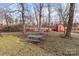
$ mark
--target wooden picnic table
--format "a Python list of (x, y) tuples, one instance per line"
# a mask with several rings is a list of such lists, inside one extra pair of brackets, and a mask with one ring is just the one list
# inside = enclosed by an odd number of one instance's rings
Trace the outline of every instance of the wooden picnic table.
[(29, 34), (27, 37), (29, 38), (28, 41), (33, 42), (40, 43), (42, 41), (43, 35), (39, 34)]

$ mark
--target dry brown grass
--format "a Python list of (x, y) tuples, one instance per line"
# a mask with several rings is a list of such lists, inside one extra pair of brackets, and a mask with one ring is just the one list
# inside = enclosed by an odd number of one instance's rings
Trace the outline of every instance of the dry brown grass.
[(52, 32), (48, 32), (44, 33), (45, 37), (44, 36), (44, 41), (38, 44), (33, 44), (26, 41), (25, 39), (28, 39), (25, 37), (19, 37), (23, 35), (21, 34), (20, 36), (17, 32), (17, 35), (14, 35), (11, 33), (6, 34), (1, 36), (0, 39), (0, 55), (20, 55), (25, 56), (23, 55), (28, 56), (28, 55), (35, 56), (39, 56), (37, 55), (41, 56), (45, 56), (48, 55), (46, 56), (51, 55), (79, 55), (79, 34), (75, 33), (72, 33), (72, 39), (66, 39), (61, 37), (62, 34), (63, 36), (63, 33), (51, 31)]
[(74, 34), (73, 32), (72, 36), (72, 39), (66, 39), (61, 37), (62, 34), (63, 36), (63, 33), (57, 32), (52, 31), (52, 32), (47, 33), (48, 36), (45, 37), (45, 39), (44, 43), (40, 44), (39, 46), (43, 49), (44, 49), (49, 52), (53, 55), (52, 53), (55, 53), (55, 55), (79, 55), (79, 36), (78, 38), (79, 34)]
[(48, 53), (43, 49), (42, 49), (36, 45), (31, 43), (26, 42), (28, 41), (23, 41), (25, 40), (17, 37), (17, 36), (10, 35), (4, 34), (6, 35), (2, 35), (0, 38), (0, 55), (5, 56), (3, 55), (7, 56), (5, 55), (14, 56), (37, 56), (41, 55), (39, 56), (44, 55), (50, 55), (52, 54)]

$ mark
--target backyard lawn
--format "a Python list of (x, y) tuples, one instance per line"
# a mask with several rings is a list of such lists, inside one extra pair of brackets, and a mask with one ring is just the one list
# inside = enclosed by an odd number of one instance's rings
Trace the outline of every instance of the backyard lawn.
[(15, 56), (19, 55), (23, 55), (24, 56), (25, 55), (26, 56), (30, 55), (33, 56), (46, 55), (44, 56), (49, 55), (79, 55), (79, 36), (78, 38), (79, 34), (73, 33), (72, 34), (72, 39), (66, 39), (61, 37), (62, 34), (63, 36), (63, 33), (51, 31), (52, 32), (49, 32), (45, 33), (44, 42), (38, 43), (40, 44), (35, 44), (27, 42), (27, 38), (23, 37), (25, 38), (23, 38), (17, 35), (13, 35), (12, 33), (8, 34), (9, 33), (3, 34), (0, 36), (0, 55), (9, 55), (14, 56), (15, 54)]
[(27, 55), (48, 55), (48, 53), (42, 49), (35, 45), (27, 42), (21, 41), (24, 39), (21, 39), (15, 36), (9, 35), (4, 35), (0, 37), (0, 55), (24, 55), (22, 56)]

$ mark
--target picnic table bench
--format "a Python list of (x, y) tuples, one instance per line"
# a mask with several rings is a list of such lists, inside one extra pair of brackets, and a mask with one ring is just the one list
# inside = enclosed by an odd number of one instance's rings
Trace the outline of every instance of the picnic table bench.
[(43, 35), (39, 34), (30, 34), (26, 37), (28, 37), (28, 41), (32, 42), (39, 43), (43, 40), (42, 37), (43, 39)]

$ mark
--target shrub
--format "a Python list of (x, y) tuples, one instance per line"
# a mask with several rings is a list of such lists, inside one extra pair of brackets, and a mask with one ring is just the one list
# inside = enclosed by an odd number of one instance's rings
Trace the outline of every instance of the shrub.
[(20, 25), (12, 25), (10, 26), (6, 27), (8, 26), (3, 26), (3, 27), (2, 31), (5, 32), (18, 32), (22, 31), (22, 26)]

